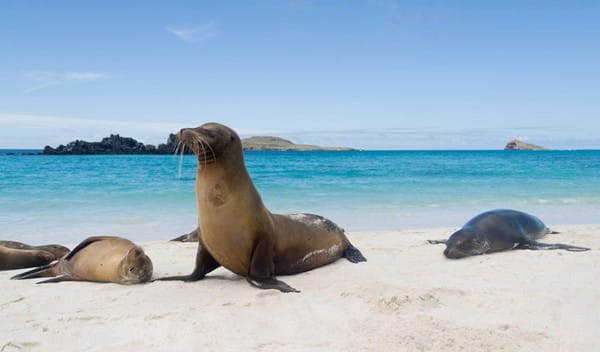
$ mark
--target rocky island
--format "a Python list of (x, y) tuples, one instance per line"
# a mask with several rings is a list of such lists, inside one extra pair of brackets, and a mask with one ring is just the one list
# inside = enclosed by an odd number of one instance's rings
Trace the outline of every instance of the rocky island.
[[(41, 153), (46, 155), (91, 154), (171, 154), (175, 152), (178, 143), (177, 134), (170, 134), (166, 142), (157, 146), (142, 143), (131, 137), (122, 137), (117, 134), (112, 134), (108, 137), (104, 137), (100, 142), (89, 142), (81, 140), (76, 140), (71, 142), (66, 145), (60, 145), (55, 148), (47, 145)], [(288, 151), (294, 150), (301, 151), (330, 150), (328, 151), (341, 151), (354, 150), (350, 148), (334, 147), (323, 147), (311, 145), (295, 144), (293, 142), (278, 137), (266, 136), (251, 137), (242, 140), (242, 145), (245, 150), (265, 150)], [(187, 149), (186, 150), (187, 155), (192, 152)]]
[(526, 143), (522, 141), (515, 139), (506, 144), (504, 150), (548, 150), (550, 149), (544, 147), (532, 144)]
[(290, 151), (294, 150), (297, 151), (314, 151), (318, 150), (331, 151), (349, 151), (355, 149), (342, 147), (324, 147), (312, 145), (296, 144), (288, 140), (277, 137), (267, 136), (256, 136), (248, 138), (242, 139), (242, 145), (244, 150), (267, 150)]
[(60, 145), (56, 148), (46, 146), (43, 150), (42, 154), (48, 155), (87, 154), (170, 154), (174, 153), (178, 141), (176, 134), (170, 134), (165, 144), (161, 144), (157, 147), (153, 145), (139, 142), (133, 138), (129, 137), (122, 137), (117, 134), (112, 134), (108, 137), (104, 137), (100, 142), (89, 142), (81, 140), (76, 140), (65, 145)]

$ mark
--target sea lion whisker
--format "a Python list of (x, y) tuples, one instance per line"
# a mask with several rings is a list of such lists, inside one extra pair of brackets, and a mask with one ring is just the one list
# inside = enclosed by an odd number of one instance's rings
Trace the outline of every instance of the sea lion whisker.
[(214, 162), (217, 160), (215, 151), (214, 150), (211, 146), (210, 143), (206, 142), (202, 137), (203, 136), (198, 135), (198, 138), (202, 144), (206, 146), (211, 153), (210, 158), (207, 154), (205, 149), (204, 152), (205, 159), (204, 157), (205, 163), (205, 165), (209, 162), (207, 161)]
[[(183, 160), (185, 148), (185, 145), (183, 145), (183, 148), (182, 148), (179, 160), (178, 169), (177, 179), (181, 179), (182, 175)], [(178, 147), (179, 149), (179, 145), (178, 143)]]
[(206, 166), (208, 165), (208, 160), (207, 149), (212, 150), (209, 143), (208, 143), (200, 136), (198, 136), (199, 142), (203, 149), (203, 154), (204, 170), (206, 170)]
[(174, 154), (176, 156), (178, 153), (180, 146), (182, 142), (179, 140), (176, 146)]

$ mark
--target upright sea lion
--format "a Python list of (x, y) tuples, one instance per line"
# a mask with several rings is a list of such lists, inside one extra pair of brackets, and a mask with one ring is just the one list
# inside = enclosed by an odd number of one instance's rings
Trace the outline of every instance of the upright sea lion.
[(332, 262), (342, 256), (353, 262), (366, 261), (358, 249), (352, 246), (342, 230), (332, 222), (318, 215), (300, 214), (296, 216), (273, 214), (266, 208), (246, 169), (240, 138), (231, 128), (215, 123), (208, 123), (196, 128), (181, 129), (178, 138), (198, 156), (198, 168), (196, 178), (196, 191), (200, 223), (199, 230), (199, 243), (194, 271), (190, 275), (165, 278), (161, 280), (177, 280), (192, 281), (204, 279), (205, 275), (221, 265), (239, 275), (245, 276), (251, 285), (264, 289), (277, 289), (284, 292), (298, 292), (294, 288), (276, 279), (275, 275), (300, 273)]
[(144, 253), (143, 249), (126, 239), (117, 237), (105, 236), (89, 237), (75, 247), (70, 253), (56, 262), (12, 277), (12, 279), (24, 279), (57, 276), (54, 278), (40, 282), (80, 281), (111, 282), (123, 284), (133, 284), (146, 282), (151, 279), (153, 267), (150, 258)]
[(7, 270), (20, 269), (48, 264), (55, 260), (56, 260), (55, 255), (47, 251), (35, 249), (17, 249), (4, 246), (0, 246), (0, 270)]
[[(49, 252), (53, 254), (54, 258), (53, 260), (57, 260), (65, 255), (71, 251), (68, 248), (64, 246), (56, 244), (44, 245), (34, 246), (19, 242), (15, 241), (1, 240), (0, 242), (0, 246), (16, 249), (41, 250)], [(37, 265), (42, 265), (47, 264), (50, 262), (42, 264)], [(32, 266), (37, 266), (36, 264)]]
[(430, 240), (429, 243), (446, 243), (444, 254), (447, 258), (453, 259), (513, 249), (563, 249), (571, 251), (586, 251), (590, 248), (579, 247), (563, 244), (546, 244), (535, 241), (552, 232), (541, 220), (534, 216), (517, 210), (500, 209), (486, 212), (478, 215), (465, 224), (461, 229), (452, 234), (448, 240)]

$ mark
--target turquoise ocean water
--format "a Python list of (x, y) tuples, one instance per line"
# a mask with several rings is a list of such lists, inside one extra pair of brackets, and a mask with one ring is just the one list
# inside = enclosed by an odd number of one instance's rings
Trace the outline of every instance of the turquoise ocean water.
[[(363, 151), (341, 152), (264, 152), (252, 151), (245, 154), (248, 169), (266, 205), (271, 211), (281, 213), (301, 211), (322, 214), (349, 231), (410, 228), (459, 227), (471, 217), (482, 211), (497, 208), (514, 208), (530, 212), (541, 217), (547, 224), (600, 223), (600, 151), (546, 151), (542, 152), (468, 151)], [(0, 150), (0, 239), (12, 239), (35, 243), (51, 242), (75, 243), (88, 236), (98, 234), (115, 234), (138, 240), (166, 239), (190, 231), (197, 225), (194, 185), (196, 162), (193, 156), (184, 156), (180, 175), (178, 168), (180, 157), (167, 155), (108, 155), (74, 156), (10, 155)]]

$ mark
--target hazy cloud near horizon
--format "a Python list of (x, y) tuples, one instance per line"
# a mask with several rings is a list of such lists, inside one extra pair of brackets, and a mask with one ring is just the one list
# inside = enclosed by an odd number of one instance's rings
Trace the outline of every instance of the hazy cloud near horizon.
[(101, 72), (87, 71), (64, 71), (42, 70), (23, 70), (23, 76), (33, 84), (25, 91), (29, 93), (42, 89), (63, 84), (69, 82), (89, 82), (103, 80), (109, 78), (109, 75)]
[[(593, 148), (600, 144), (600, 137), (594, 136), (584, 130), (575, 130), (567, 131), (547, 126), (535, 126), (510, 128), (466, 129), (449, 130), (432, 128), (412, 129), (390, 128), (386, 129), (344, 130), (335, 130), (323, 131), (312, 129), (301, 131), (270, 130), (232, 126), (243, 137), (258, 135), (272, 135), (288, 139), (300, 144), (310, 144), (326, 146), (338, 146), (376, 150), (394, 149), (405, 150), (439, 149), (443, 150), (462, 149), (502, 149), (507, 142), (514, 138), (555, 149), (574, 149), (576, 144), (578, 149)], [(188, 123), (172, 122), (141, 122), (105, 120), (87, 120), (65, 117), (7, 114), (0, 114), (0, 122), (4, 128), (0, 132), (0, 148), (7, 149), (41, 149), (46, 145), (57, 146), (78, 139), (90, 141), (97, 141), (111, 134), (132, 137), (142, 142), (156, 145), (165, 142), (169, 134), (177, 132), (183, 127), (190, 127)]]

